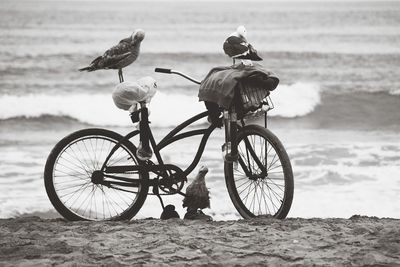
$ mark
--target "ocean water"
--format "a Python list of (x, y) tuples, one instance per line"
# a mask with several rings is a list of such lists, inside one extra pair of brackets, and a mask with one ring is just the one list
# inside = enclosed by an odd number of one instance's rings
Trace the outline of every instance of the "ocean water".
[[(270, 112), (269, 127), (281, 140), (288, 152), (293, 166), (295, 183), (295, 195), (289, 217), (348, 217), (354, 214), (400, 218), (400, 22), (400, 2), (251, 2), (231, 4), (224, 2), (131, 2), (20, 1), (5, 1), (0, 3), (0, 217), (4, 218), (39, 212), (54, 212), (45, 192), (43, 180), (44, 164), (51, 149), (61, 138), (75, 130), (91, 127), (108, 128), (125, 134), (135, 128), (126, 112), (115, 108), (111, 96), (111, 91), (118, 81), (117, 72), (112, 70), (83, 73), (76, 70), (85, 66), (94, 58), (138, 28), (146, 31), (139, 59), (124, 70), (125, 79), (133, 81), (144, 76), (153, 76), (157, 81), (159, 90), (150, 105), (152, 126), (157, 140), (182, 121), (204, 110), (204, 105), (197, 98), (198, 87), (186, 80), (170, 75), (154, 73), (154, 67), (165, 67), (182, 71), (201, 80), (212, 67), (232, 63), (222, 52), (222, 42), (240, 24), (246, 25), (249, 40), (265, 60), (261, 63), (280, 77), (280, 86), (270, 94), (276, 108)], [(212, 196), (210, 214), (217, 219), (234, 219), (239, 217), (229, 199), (225, 186), (220, 148), (223, 142), (223, 133), (220, 129), (212, 134), (201, 161), (211, 169), (206, 179)], [(194, 155), (198, 140), (188, 139), (164, 151), (166, 160), (183, 167), (189, 165)], [(157, 198), (149, 196), (138, 217), (159, 217), (161, 210)], [(180, 214), (184, 212), (180, 207), (181, 197), (167, 197), (165, 202), (175, 204)]]

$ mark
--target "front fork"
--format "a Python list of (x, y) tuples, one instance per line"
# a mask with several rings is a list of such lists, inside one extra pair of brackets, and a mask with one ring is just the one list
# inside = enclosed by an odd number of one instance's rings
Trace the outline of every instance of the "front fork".
[[(259, 158), (251, 143), (251, 142), (247, 136), (244, 136), (243, 140), (244, 142), (244, 151), (241, 152), (245, 154), (239, 157), (238, 146), (238, 142), (237, 138), (238, 132), (237, 116), (236, 111), (232, 110), (230, 111), (224, 111), (223, 115), (225, 128), (225, 143), (222, 147), (223, 155), (225, 161), (230, 163), (234, 163), (234, 167), (236, 168), (240, 165), (246, 176), (251, 179), (254, 175), (251, 166), (251, 162), (256, 165), (263, 174), (268, 174), (266, 167)], [(265, 128), (267, 125), (267, 117), (265, 112)], [(243, 120), (241, 125), (244, 127)]]

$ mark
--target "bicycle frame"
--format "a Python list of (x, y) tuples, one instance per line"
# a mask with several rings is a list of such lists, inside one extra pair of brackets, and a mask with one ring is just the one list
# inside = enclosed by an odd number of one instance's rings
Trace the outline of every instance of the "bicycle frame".
[[(203, 153), (209, 137), (216, 127), (213, 123), (207, 128), (186, 131), (181, 133), (180, 132), (191, 125), (195, 122), (209, 115), (208, 111), (203, 112), (190, 118), (170, 131), (159, 143), (156, 143), (147, 118), (148, 111), (144, 103), (140, 111), (142, 115), (140, 126), (140, 131), (136, 130), (129, 133), (125, 136), (115, 145), (106, 159), (101, 169), (105, 177), (123, 181), (124, 182), (111, 182), (109, 183), (126, 186), (137, 187), (139, 182), (134, 179), (107, 174), (112, 173), (138, 172), (144, 174), (152, 172), (159, 176), (168, 177), (168, 171), (173, 171), (177, 174), (186, 178), (195, 168), (199, 162)], [(158, 164), (154, 164), (151, 160), (145, 161), (140, 161), (138, 165), (126, 165), (107, 167), (107, 162), (115, 151), (126, 141), (134, 137), (139, 134), (147, 138), (154, 152), (154, 154)], [(160, 151), (167, 146), (179, 140), (198, 135), (202, 135), (202, 137), (195, 156), (193, 160), (188, 167), (184, 170), (177, 166), (170, 164), (165, 164), (161, 155)], [(158, 185), (158, 178), (154, 179), (149, 179), (149, 185), (152, 186)]]
[[(129, 133), (120, 140), (114, 147), (106, 159), (100, 171), (104, 173), (104, 177), (122, 181), (122, 182), (112, 181), (108, 186), (112, 183), (123, 186), (137, 187), (141, 181), (134, 179), (112, 175), (110, 173), (138, 172), (142, 175), (147, 175), (151, 172), (158, 176), (154, 179), (147, 179), (150, 186), (156, 187), (161, 184), (159, 180), (160, 176), (164, 178), (170, 177), (172, 170), (186, 181), (189, 174), (195, 169), (201, 158), (208, 140), (211, 134), (215, 129), (216, 125), (212, 124), (207, 128), (186, 131), (182, 133), (180, 132), (191, 125), (195, 122), (209, 115), (209, 111), (202, 112), (190, 118), (173, 129), (157, 144), (155, 140), (148, 121), (148, 110), (145, 103), (140, 103), (141, 109), (139, 110), (141, 117), (139, 124), (140, 131), (136, 130)], [(107, 167), (107, 162), (115, 151), (125, 142), (136, 136), (140, 133), (140, 140), (146, 148), (152, 147), (158, 164), (154, 164), (151, 160), (141, 161), (136, 165), (119, 166)], [(195, 156), (193, 160), (188, 167), (184, 170), (175, 165), (164, 163), (160, 151), (167, 146), (179, 140), (198, 135), (203, 135)], [(224, 112), (225, 128), (225, 142), (232, 142), (232, 149), (231, 154), (225, 157), (231, 162), (237, 160), (248, 177), (254, 176), (248, 169), (245, 162), (238, 154), (236, 140), (237, 131), (241, 128), (236, 122), (236, 114), (233, 110), (233, 115), (228, 112)], [(244, 138), (247, 154), (247, 160), (251, 156), (255, 161), (262, 173), (267, 173), (267, 171), (251, 147), (249, 139)], [(195, 83), (200, 84), (197, 80), (178, 71), (168, 69), (156, 68), (156, 72), (177, 74)], [(242, 127), (244, 123), (242, 119)]]
[[(124, 136), (112, 130), (97, 128), (83, 129), (70, 134), (58, 142), (52, 150), (46, 162), (44, 173), (46, 191), (52, 204), (60, 214), (69, 220), (99, 220), (130, 219), (137, 214), (142, 207), (148, 195), (158, 196), (163, 212), (160, 218), (177, 217), (176, 212), (170, 217), (167, 213), (175, 210), (173, 205), (164, 205), (162, 196), (179, 194), (185, 196), (184, 205), (188, 207), (188, 216), (194, 211), (199, 214), (198, 210), (205, 206), (196, 204), (196, 197), (206, 198), (202, 176), (207, 168), (202, 168), (193, 183), (185, 188), (188, 177), (200, 162), (211, 133), (218, 127), (224, 126), (225, 140), (218, 139), (222, 144), (223, 160), (221, 159), (227, 189), (232, 202), (239, 214), (246, 218), (266, 215), (281, 219), (287, 216), (293, 197), (293, 173), (289, 158), (283, 145), (273, 133), (259, 125), (245, 125), (245, 115), (265, 115), (265, 127), (267, 111), (271, 108), (266, 99), (260, 97), (268, 94), (261, 88), (251, 91), (246, 91), (239, 86), (233, 89), (233, 99), (230, 104), (222, 107), (205, 102), (206, 106), (210, 111), (205, 111), (190, 118), (177, 126), (158, 142), (153, 135), (149, 119), (149, 111), (145, 102), (139, 102), (140, 108), (130, 114), (133, 123), (139, 123), (139, 129), (134, 129)], [(180, 140), (196, 136), (198, 142), (191, 145), (192, 138), (183, 142), (184, 148), (188, 145), (191, 149), (190, 153), (193, 158), (181, 163), (182, 167), (164, 162), (168, 158), (160, 151), (168, 152), (176, 146), (164, 149)], [(186, 75), (169, 69), (155, 69), (159, 72), (178, 74), (196, 83), (201, 83)], [(208, 115), (210, 124), (200, 124)], [(192, 195), (190, 188), (195, 188), (199, 185), (197, 192)], [(244, 105), (248, 95), (252, 105)], [(212, 146), (219, 146), (213, 141)]]
[[(107, 185), (114, 184), (123, 186), (134, 187), (139, 186), (140, 181), (136, 179), (121, 177), (109, 174), (108, 173), (138, 172), (142, 174), (147, 174), (151, 172), (158, 176), (169, 177), (168, 171), (173, 171), (178, 175), (185, 178), (195, 169), (201, 158), (208, 140), (212, 132), (215, 130), (216, 126), (212, 124), (207, 128), (191, 130), (181, 133), (180, 132), (191, 125), (195, 122), (209, 115), (208, 110), (192, 117), (176, 127), (172, 130), (157, 144), (155, 140), (146, 118), (141, 119), (146, 122), (141, 125), (142, 131), (136, 130), (129, 133), (120, 140), (111, 151), (105, 161), (101, 170), (104, 172), (104, 177), (111, 178), (117, 180), (121, 180), (122, 182), (113, 181), (106, 184)], [(125, 140), (129, 140), (142, 132), (148, 139), (156, 157), (158, 164), (155, 164), (151, 161), (141, 162), (137, 165), (125, 165), (109, 167), (106, 166), (109, 159), (112, 155), (122, 144)], [(195, 157), (188, 167), (184, 170), (175, 165), (169, 164), (165, 164), (162, 158), (160, 151), (164, 148), (173, 143), (182, 139), (194, 136), (202, 134), (202, 138), (198, 147)], [(268, 172), (267, 171), (251, 147), (250, 142), (247, 138), (244, 139), (247, 153), (247, 159), (253, 158), (263, 174)], [(242, 157), (238, 157), (238, 162), (246, 174), (250, 178), (254, 176), (248, 169)], [(158, 178), (150, 179), (147, 182), (149, 186), (157, 186), (161, 184)], [(144, 112), (141, 114), (147, 114), (147, 107), (143, 106)], [(238, 124), (238, 129), (242, 128)]]

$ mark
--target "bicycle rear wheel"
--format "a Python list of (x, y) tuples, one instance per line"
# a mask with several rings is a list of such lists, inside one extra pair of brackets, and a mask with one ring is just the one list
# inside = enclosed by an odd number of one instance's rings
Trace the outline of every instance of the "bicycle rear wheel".
[[(73, 133), (62, 139), (52, 150), (46, 162), (44, 176), (46, 192), (52, 204), (61, 215), (69, 220), (117, 220), (130, 219), (140, 210), (147, 196), (148, 190), (148, 183), (139, 183), (138, 187), (114, 186), (106, 186), (100, 183), (94, 183), (92, 177), (93, 171), (100, 171), (108, 155), (113, 153), (107, 162), (107, 167), (122, 165), (138, 165), (139, 161), (136, 157), (136, 148), (131, 142), (125, 141), (112, 153), (114, 146), (124, 137), (114, 132), (103, 129), (85, 129)], [(137, 173), (126, 173), (117, 175), (129, 178), (134, 178), (143, 181), (149, 178)]]
[(272, 216), (276, 218), (282, 219), (286, 217), (290, 209), (293, 197), (293, 173), (289, 158), (283, 146), (276, 136), (267, 129), (256, 125), (247, 125), (238, 132), (237, 144), (238, 142), (239, 163), (237, 169), (234, 168), (233, 163), (225, 162), (224, 169), (227, 188), (231, 199), (235, 207), (242, 217), (246, 218), (250, 218), (258, 216)]

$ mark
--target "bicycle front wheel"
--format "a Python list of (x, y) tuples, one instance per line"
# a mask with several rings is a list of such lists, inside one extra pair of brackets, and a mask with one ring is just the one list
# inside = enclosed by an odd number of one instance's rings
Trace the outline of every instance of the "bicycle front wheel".
[(293, 183), (293, 173), (289, 158), (283, 146), (276, 136), (267, 129), (256, 125), (247, 125), (238, 132), (237, 140), (239, 157), (237, 167), (232, 163), (226, 162), (224, 166), (226, 184), (231, 199), (235, 207), (242, 217), (246, 218), (250, 218), (258, 216), (272, 216), (276, 218), (282, 219), (286, 217), (290, 209), (293, 197), (294, 184)]
[[(94, 171), (100, 171), (108, 156), (112, 153), (107, 162), (107, 167), (126, 165), (138, 165), (139, 161), (136, 157), (136, 148), (132, 143), (126, 140), (116, 149), (114, 148), (123, 137), (115, 132), (103, 129), (85, 129), (73, 133), (61, 140), (52, 150), (46, 162), (44, 176), (45, 186), (48, 197), (55, 208), (63, 217), (69, 220), (120, 220), (132, 218), (141, 208), (147, 196), (148, 190), (148, 183), (142, 182), (137, 187), (117, 186), (106, 186), (99, 182), (94, 182), (92, 175)], [(142, 181), (149, 178), (137, 173), (126, 173), (118, 175), (127, 178), (138, 179)]]

